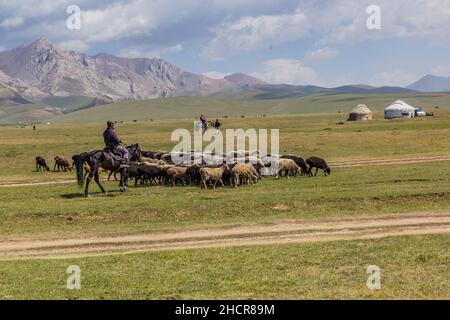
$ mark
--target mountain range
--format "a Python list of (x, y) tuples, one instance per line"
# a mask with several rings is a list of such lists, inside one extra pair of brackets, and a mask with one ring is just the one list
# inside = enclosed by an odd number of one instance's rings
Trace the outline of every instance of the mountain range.
[(416, 82), (408, 86), (409, 89), (418, 91), (423, 92), (446, 92), (450, 91), (450, 77), (446, 77), (430, 75), (427, 75), (422, 78)]
[(105, 53), (91, 56), (73, 51), (65, 51), (57, 48), (43, 37), (31, 43), (0, 53), (0, 118), (14, 114), (26, 114), (20, 118), (30, 120), (69, 112), (102, 104), (135, 100), (153, 99), (180, 96), (204, 96), (220, 94), (233, 95), (237, 93), (247, 98), (268, 99), (294, 97), (317, 93), (406, 93), (431, 90), (450, 91), (450, 78), (443, 78), (428, 76), (407, 88), (393, 87), (375, 87), (363, 85), (352, 85), (333, 88), (326, 88), (315, 86), (277, 85), (269, 84), (261, 80), (242, 73), (231, 74), (221, 79), (215, 79), (183, 70), (160, 58), (124, 58)]

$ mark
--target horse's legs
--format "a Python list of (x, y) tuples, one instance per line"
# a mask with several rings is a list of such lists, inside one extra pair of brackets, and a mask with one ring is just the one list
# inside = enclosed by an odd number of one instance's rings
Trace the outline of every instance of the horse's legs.
[(127, 177), (127, 173), (126, 168), (125, 168), (120, 171), (120, 190), (121, 192), (125, 192), (126, 190)]
[[(111, 170), (108, 176), (108, 179), (106, 180), (110, 181), (111, 176), (113, 173), (113, 171)], [(116, 178), (116, 180), (117, 180), (117, 179)]]
[(89, 174), (86, 180), (85, 191), (85, 197), (88, 197), (89, 191), (89, 185), (91, 180), (94, 176), (95, 172), (95, 170), (99, 170), (98, 169), (97, 165), (95, 165), (91, 167)]
[(123, 169), (122, 176), (123, 174), (123, 186), (125, 192), (127, 190), (128, 182), (128, 174), (127, 169)]
[(95, 173), (94, 177), (95, 181), (99, 187), (101, 189), (102, 193), (106, 193), (105, 189), (103, 187), (100, 182), (98, 168), (95, 172)]

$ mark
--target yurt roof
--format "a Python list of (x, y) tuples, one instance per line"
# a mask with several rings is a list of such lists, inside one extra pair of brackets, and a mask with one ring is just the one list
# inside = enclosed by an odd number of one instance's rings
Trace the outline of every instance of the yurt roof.
[(408, 111), (406, 112), (412, 111), (416, 111), (414, 110), (416, 109), (403, 101), (399, 100), (395, 102), (385, 109), (388, 110), (395, 110)]
[(362, 114), (370, 114), (372, 113), (370, 109), (365, 105), (363, 104), (358, 104), (351, 112), (351, 113)]

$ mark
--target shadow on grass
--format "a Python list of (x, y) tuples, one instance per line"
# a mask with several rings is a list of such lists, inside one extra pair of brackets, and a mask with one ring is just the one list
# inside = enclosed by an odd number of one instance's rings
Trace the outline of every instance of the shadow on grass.
[[(90, 197), (115, 197), (123, 193), (118, 190), (113, 190), (115, 191), (109, 191), (106, 193), (99, 192), (95, 192), (89, 193)], [(60, 197), (66, 199), (85, 198), (84, 193), (80, 192), (81, 193), (73, 193), (65, 194), (61, 194)]]

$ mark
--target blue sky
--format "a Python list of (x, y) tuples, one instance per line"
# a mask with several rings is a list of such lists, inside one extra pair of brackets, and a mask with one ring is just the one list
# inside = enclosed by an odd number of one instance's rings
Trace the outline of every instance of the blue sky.
[[(103, 52), (129, 57), (149, 57), (158, 56), (188, 71), (219, 77), (236, 72), (244, 72), (261, 78), (272, 83), (311, 84), (330, 86), (349, 84), (396, 85), (403, 86), (410, 84), (426, 74), (450, 76), (450, 0), (370, 0), (314, 0), (108, 0), (93, 1), (83, 0), (24, 0), (20, 1), (0, 0), (0, 51), (31, 42), (40, 37), (46, 37), (59, 48), (79, 51), (92, 55)], [(77, 5), (81, 10), (81, 29), (69, 30), (66, 26), (67, 15), (66, 10), (71, 5)], [(373, 30), (367, 29), (367, 7), (375, 4), (380, 10), (381, 29)]]

